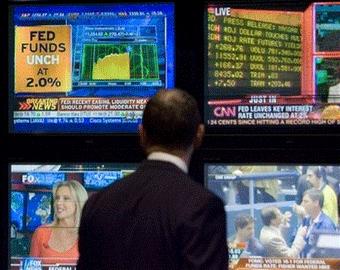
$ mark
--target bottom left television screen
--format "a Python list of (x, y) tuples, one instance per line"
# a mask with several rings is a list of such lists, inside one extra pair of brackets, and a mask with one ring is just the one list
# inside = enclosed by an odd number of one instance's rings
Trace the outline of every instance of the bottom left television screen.
[(92, 163), (66, 164), (13, 164), (9, 165), (10, 175), (10, 218), (9, 243), (10, 269), (24, 270), (29, 269), (76, 269), (76, 264), (79, 256), (78, 247), (78, 233), (81, 211), (88, 197), (105, 187), (121, 179), (134, 171), (138, 165), (134, 163)]

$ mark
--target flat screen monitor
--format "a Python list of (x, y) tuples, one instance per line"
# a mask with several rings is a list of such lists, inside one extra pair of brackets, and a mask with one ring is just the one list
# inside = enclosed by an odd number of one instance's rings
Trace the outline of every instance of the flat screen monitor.
[(206, 5), (205, 28), (205, 92), (204, 96), (205, 114), (205, 120), (210, 130), (224, 133), (233, 128), (257, 128), (263, 131), (260, 127), (276, 126), (276, 130), (281, 129), (300, 130), (304, 132), (309, 129), (317, 129), (321, 126), (335, 127), (340, 125), (340, 9), (340, 2), (316, 2), (284, 3), (252, 1), (232, 1), (224, 4), (211, 3)]
[(170, 3), (120, 3), (122, 4), (46, 5), (13, 5), (10, 10), (9, 31), (9, 99), (10, 133), (77, 133), (136, 133), (146, 101), (160, 89), (174, 87), (175, 56), (174, 47), (174, 5)]
[[(205, 186), (224, 202), (227, 220), (227, 237), (226, 242), (229, 252), (229, 269), (241, 269), (245, 270), (258, 269), (310, 269), (311, 265), (316, 268), (339, 269), (340, 261), (340, 247), (332, 242), (328, 242), (328, 246), (324, 243), (331, 238), (338, 239), (339, 235), (338, 202), (340, 175), (340, 166), (329, 165), (285, 164), (244, 164), (206, 163), (204, 166)], [(311, 220), (315, 220), (317, 224), (313, 226)], [(321, 196), (324, 202), (319, 204)], [(324, 252), (331, 249), (331, 253)]]
[[(32, 269), (28, 267), (41, 267), (38, 269), (57, 269), (59, 267), (65, 267), (62, 269), (75, 269), (76, 263), (78, 258), (77, 241), (69, 248), (71, 256), (66, 253), (60, 253), (49, 241), (53, 228), (57, 228), (56, 221), (62, 219), (63, 215), (62, 210), (66, 213), (65, 206), (58, 201), (62, 198), (66, 201), (68, 197), (65, 194), (53, 193), (56, 187), (74, 181), (78, 184), (89, 197), (103, 188), (120, 180), (131, 173), (137, 168), (137, 164), (133, 163), (62, 163), (60, 164), (14, 164), (10, 165), (10, 225), (9, 250), (10, 264), (10, 269)], [(80, 191), (63, 186), (71, 193), (69, 200), (79, 203), (76, 198), (83, 198)], [(36, 250), (46, 250), (47, 252), (38, 252), (43, 255), (37, 255)], [(46, 174), (50, 177), (31, 177), (37, 175), (41, 176)], [(62, 179), (59, 181), (52, 181), (51, 179)], [(61, 186), (56, 190), (62, 190)], [(71, 194), (78, 192), (75, 196)], [(77, 230), (77, 227), (72, 228)]]

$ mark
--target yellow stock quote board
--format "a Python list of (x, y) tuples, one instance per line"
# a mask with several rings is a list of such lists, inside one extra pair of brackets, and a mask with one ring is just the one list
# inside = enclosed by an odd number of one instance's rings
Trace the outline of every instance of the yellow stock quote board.
[(14, 89), (15, 93), (46, 93), (67, 92), (71, 90), (71, 27), (66, 25), (54, 26), (35, 26), (23, 27), (19, 26), (15, 28), (15, 85)]

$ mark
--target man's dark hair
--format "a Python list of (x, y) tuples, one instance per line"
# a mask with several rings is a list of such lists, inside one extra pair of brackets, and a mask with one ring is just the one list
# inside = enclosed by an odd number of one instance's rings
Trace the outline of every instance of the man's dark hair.
[(311, 200), (314, 201), (318, 201), (319, 203), (320, 208), (322, 208), (324, 203), (324, 196), (321, 190), (319, 190), (315, 188), (311, 188), (311, 189), (306, 190), (303, 195), (304, 196), (308, 195)]
[(169, 149), (187, 149), (192, 144), (200, 122), (200, 116), (197, 103), (193, 97), (184, 91), (177, 89), (164, 90), (164, 89), (160, 91), (148, 101), (144, 110), (142, 123), (147, 135), (147, 137), (151, 145), (158, 145), (163, 146)]
[(254, 223), (254, 220), (252, 216), (244, 214), (243, 214), (236, 216), (236, 217), (234, 221), (235, 229), (237, 232), (240, 229), (242, 229), (249, 225), (249, 224)]
[(277, 207), (273, 207), (269, 206), (271, 207), (266, 207), (262, 209), (261, 213), (261, 217), (264, 225), (269, 226), (270, 226), (271, 222), (271, 220), (275, 219), (277, 216)]
[(321, 178), (322, 178), (323, 175), (322, 174), (321, 166), (310, 166), (307, 168), (307, 172), (308, 170), (310, 171), (314, 174), (315, 174), (316, 177)]

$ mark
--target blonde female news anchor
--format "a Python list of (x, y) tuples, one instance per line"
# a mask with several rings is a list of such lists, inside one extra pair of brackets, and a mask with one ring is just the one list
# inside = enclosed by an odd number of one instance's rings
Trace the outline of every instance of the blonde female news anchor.
[(37, 228), (33, 235), (31, 243), (30, 256), (40, 258), (45, 263), (76, 263), (79, 257), (78, 246), (78, 231), (82, 209), (88, 197), (87, 191), (85, 189), (79, 182), (71, 180), (73, 181), (59, 182), (53, 189), (54, 211), (54, 221), (50, 224), (43, 225)]

